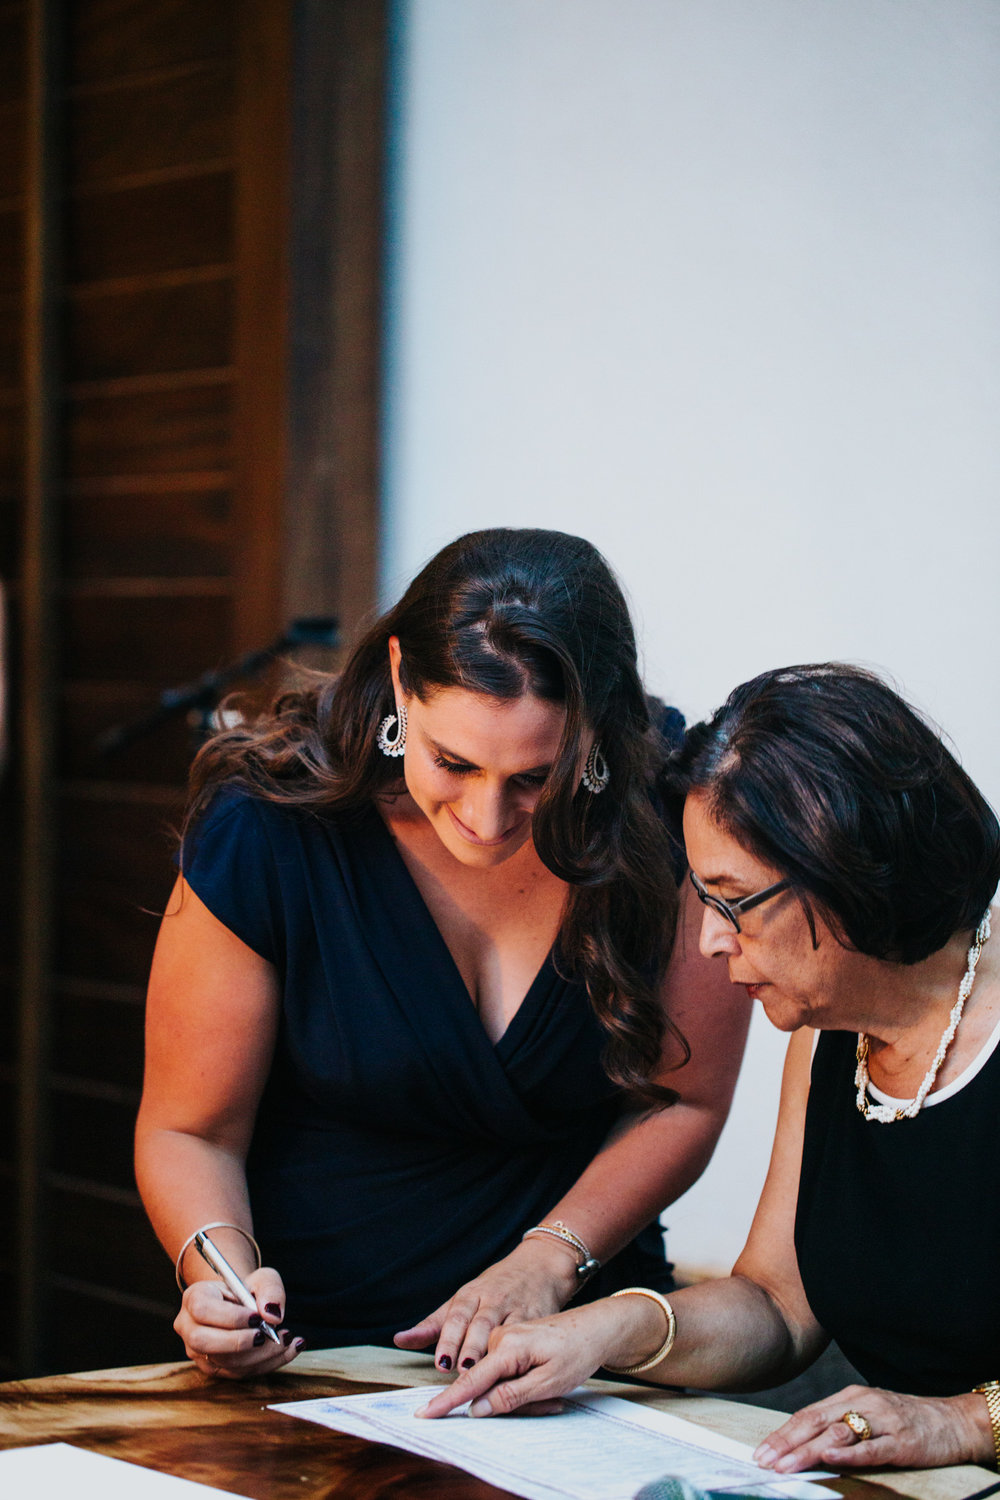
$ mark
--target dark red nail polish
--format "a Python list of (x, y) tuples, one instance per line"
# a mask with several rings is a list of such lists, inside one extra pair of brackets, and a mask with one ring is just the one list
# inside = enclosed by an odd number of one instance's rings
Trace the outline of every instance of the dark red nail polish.
[(306, 1346), (305, 1339), (299, 1338), (295, 1340), (294, 1349), (295, 1347), (296, 1352), (301, 1352)]
[(262, 1316), (258, 1313), (252, 1313), (248, 1319), (248, 1326), (254, 1328), (260, 1328), (263, 1322)]
[(452, 1361), (450, 1356), (446, 1355), (441, 1355), (438, 1360), (439, 1368), (447, 1371), (452, 1368)]
[(253, 1341), (254, 1347), (259, 1347), (263, 1345), (266, 1337), (262, 1330), (259, 1330), (255, 1335)]
[(476, 1362), (473, 1357), (466, 1357), (461, 1362), (461, 1369), (467, 1369), (473, 1367)]
[(291, 1342), (293, 1337), (292, 1331), (285, 1329), (281, 1336), (286, 1349)]
[(272, 1302), (270, 1302), (265, 1305), (265, 1311), (270, 1315), (280, 1319), (281, 1317), (281, 1309), (280, 1305)]

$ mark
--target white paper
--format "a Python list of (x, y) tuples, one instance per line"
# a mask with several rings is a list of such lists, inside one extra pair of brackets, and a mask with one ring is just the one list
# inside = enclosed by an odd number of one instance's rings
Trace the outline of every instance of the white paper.
[(0, 1451), (0, 1492), (6, 1500), (93, 1500), (208, 1500), (223, 1493), (214, 1488), (64, 1443), (54, 1443)]
[(325, 1398), (276, 1405), (271, 1409), (447, 1462), (528, 1500), (630, 1500), (645, 1483), (670, 1473), (704, 1489), (758, 1490), (764, 1485), (768, 1496), (790, 1494), (792, 1484), (805, 1500), (804, 1479), (824, 1476), (796, 1476), (791, 1483), (752, 1463), (751, 1448), (679, 1418), (617, 1398), (579, 1389), (565, 1399), (563, 1413), (549, 1417), (467, 1418), (465, 1406), (445, 1418), (429, 1421), (413, 1416), (438, 1389), (425, 1386), (357, 1396)]

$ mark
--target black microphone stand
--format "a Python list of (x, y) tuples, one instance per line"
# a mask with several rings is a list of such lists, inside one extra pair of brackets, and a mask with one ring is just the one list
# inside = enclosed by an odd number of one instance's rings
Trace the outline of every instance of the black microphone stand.
[(102, 757), (113, 754), (140, 739), (156, 732), (166, 723), (182, 713), (188, 716), (195, 748), (217, 727), (213, 720), (219, 701), (233, 683), (260, 675), (279, 654), (304, 645), (335, 647), (339, 642), (338, 621), (331, 617), (304, 617), (292, 621), (281, 636), (267, 646), (246, 653), (224, 667), (203, 674), (193, 681), (166, 689), (160, 694), (158, 707), (132, 722), (107, 729), (94, 742), (95, 753)]

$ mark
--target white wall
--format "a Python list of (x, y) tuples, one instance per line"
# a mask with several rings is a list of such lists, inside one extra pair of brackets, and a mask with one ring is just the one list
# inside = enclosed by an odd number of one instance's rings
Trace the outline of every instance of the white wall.
[[(1000, 4), (997, 0), (400, 0), (391, 232), (384, 593), (388, 598), (443, 543), (464, 530), (495, 524), (547, 525), (588, 535), (617, 567), (636, 608), (649, 686), (699, 717), (749, 674), (779, 663), (841, 656), (883, 667), (950, 732), (965, 763), (994, 801), (1000, 800), (995, 646), (1000, 620), (996, 582), (1000, 435)], [(726, 1267), (741, 1245), (766, 1163), (783, 1041), (758, 1017), (733, 1117), (709, 1174), (670, 1214), (673, 1252), (688, 1266)]]

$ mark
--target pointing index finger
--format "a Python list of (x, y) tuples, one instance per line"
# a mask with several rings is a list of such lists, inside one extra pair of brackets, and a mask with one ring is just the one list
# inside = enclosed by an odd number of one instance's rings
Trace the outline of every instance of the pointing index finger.
[(419, 1417), (435, 1418), (444, 1416), (466, 1402), (470, 1402), (487, 1393), (506, 1372), (500, 1366), (500, 1361), (496, 1355), (487, 1355), (480, 1363), (460, 1375), (448, 1388), (435, 1394), (427, 1404), (414, 1414)]

